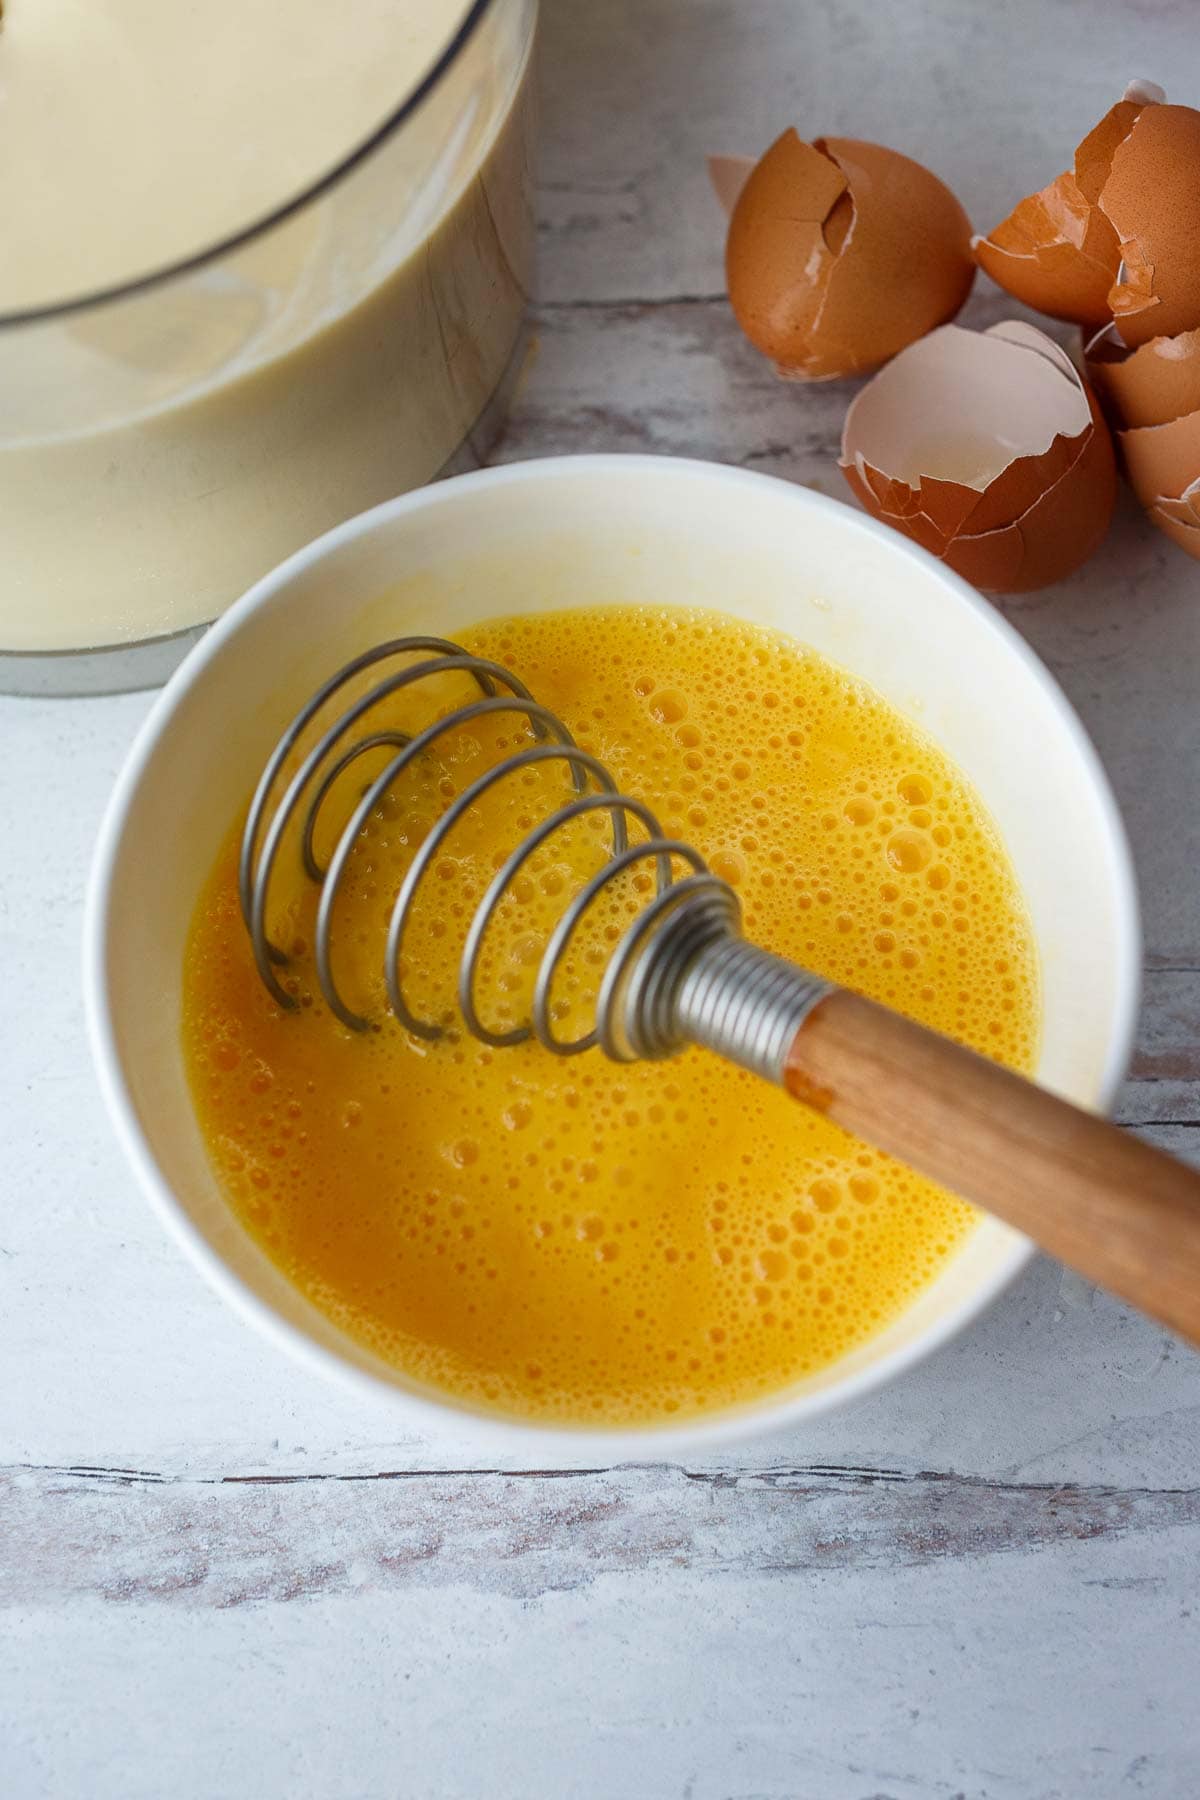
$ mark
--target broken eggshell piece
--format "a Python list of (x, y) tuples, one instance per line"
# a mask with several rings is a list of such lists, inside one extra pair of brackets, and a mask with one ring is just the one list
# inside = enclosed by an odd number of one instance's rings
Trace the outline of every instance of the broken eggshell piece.
[(1148, 518), (1190, 556), (1200, 561), (1200, 475), (1177, 500), (1163, 499), (1148, 509)]
[(1082, 564), (1104, 538), (1112, 513), (1117, 485), (1112, 443), (1098, 406), (1065, 352), (1036, 328), (1014, 320), (980, 333), (954, 326), (943, 327), (903, 351), (864, 387), (846, 414), (840, 467), (865, 509), (918, 542), (971, 582), (993, 593), (1026, 592), (1061, 579)]
[(1118, 145), (1125, 139), (1142, 109), (1144, 90), (1131, 88), (1077, 147), (1073, 168), (1062, 174), (1041, 191), (1022, 200), (1009, 217), (991, 231), (972, 240), (977, 263), (1007, 292), (1048, 316), (1096, 327), (1111, 321), (1109, 293), (1118, 276), (1121, 258), (1116, 229), (1098, 204)]
[(1115, 327), (1101, 333), (1086, 347), (1088, 369), (1117, 429), (1117, 440), (1130, 483), (1152, 522), (1190, 555), (1200, 559), (1200, 331), (1199, 327), (1170, 337), (1156, 337), (1133, 351), (1122, 346)]
[(1099, 202), (1117, 232), (1121, 257), (1119, 273), (1108, 299), (1123, 342), (1138, 347), (1156, 336), (1172, 336), (1200, 325), (1200, 112), (1188, 107), (1159, 104), (1145, 106), (1113, 156), (1111, 170)]
[(1134, 428), (1118, 432), (1118, 440), (1131, 486), (1153, 523), (1191, 555), (1200, 559), (1200, 409), (1165, 423)]
[(1086, 350), (1087, 373), (1115, 423), (1127, 428), (1160, 425), (1200, 409), (1200, 324), (1173, 337), (1156, 337), (1132, 351), (1123, 344), (1115, 327), (1108, 327), (1090, 341)]
[(868, 372), (959, 310), (974, 280), (969, 221), (955, 197), (930, 171), (895, 151), (856, 140), (823, 137), (807, 144), (790, 128), (749, 169), (737, 158), (710, 158), (710, 174), (720, 199), (731, 212), (726, 247), (726, 271), (730, 302), (743, 332), (789, 379), (831, 379)]
[(978, 262), (1002, 288), (1036, 309), (1094, 330), (1115, 320), (1122, 342), (1131, 348), (1200, 324), (1200, 111), (1167, 104), (1161, 87), (1135, 82), (1079, 146), (1072, 169), (1021, 202), (1004, 222), (972, 243)]

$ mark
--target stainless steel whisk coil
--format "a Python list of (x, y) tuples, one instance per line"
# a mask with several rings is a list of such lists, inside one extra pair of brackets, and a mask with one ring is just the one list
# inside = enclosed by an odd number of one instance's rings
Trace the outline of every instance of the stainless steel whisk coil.
[[(286, 831), (301, 807), (300, 855), (305, 874), (321, 888), (313, 950), (318, 982), (327, 1006), (346, 1027), (361, 1032), (372, 1022), (347, 1006), (332, 969), (332, 916), (355, 843), (372, 814), (417, 759), (450, 733), (493, 715), (524, 716), (533, 737), (530, 746), (503, 757), (456, 795), (416, 850), (393, 904), (383, 957), (388, 1003), (399, 1022), (420, 1039), (438, 1039), (445, 1028), (414, 1013), (403, 992), (402, 953), (419, 886), (456, 824), (497, 784), (536, 765), (561, 761), (570, 773), (572, 796), (533, 827), (498, 867), (467, 927), (459, 965), (457, 1003), (470, 1033), (494, 1047), (510, 1046), (534, 1037), (555, 1055), (577, 1055), (598, 1044), (613, 1060), (668, 1057), (688, 1042), (701, 1043), (775, 1081), (781, 1081), (788, 1047), (810, 1009), (829, 991), (828, 984), (741, 939), (738, 899), (691, 845), (666, 835), (645, 803), (619, 792), (611, 774), (511, 672), (444, 639), (420, 636), (390, 640), (350, 660), (324, 683), (292, 719), (266, 764), (245, 821), (239, 866), (239, 899), (259, 973), (281, 1008), (298, 1004), (278, 976), (288, 957), (267, 935), (269, 889)], [(534, 853), (571, 821), (599, 811), (611, 820), (610, 857), (570, 900), (548, 937), (538, 963), (529, 1023), (495, 1031), (481, 1018), (475, 990), (483, 945), (500, 903)], [(592, 1029), (570, 1041), (553, 1030), (552, 993), (556, 977), (587, 912), (621, 874), (641, 862), (654, 863), (655, 892), (612, 950), (599, 986)], [(414, 734), (370, 728), (370, 716), (381, 703), (424, 679), (456, 673), (472, 677), (480, 694)], [(395, 752), (363, 791), (324, 868), (316, 858), (316, 826), (333, 784), (364, 754), (387, 747)], [(348, 683), (391, 660), (424, 653), (424, 659), (388, 672), (325, 727), (284, 784), (283, 768), (317, 715)], [(646, 838), (631, 844), (627, 820), (639, 822)], [(676, 878), (673, 858), (691, 871)]]

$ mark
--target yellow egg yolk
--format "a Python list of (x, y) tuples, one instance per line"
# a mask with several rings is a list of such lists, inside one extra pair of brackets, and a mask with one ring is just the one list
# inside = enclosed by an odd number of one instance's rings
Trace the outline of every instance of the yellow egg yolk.
[[(237, 1217), (279, 1267), (337, 1326), (419, 1384), (486, 1410), (557, 1424), (642, 1425), (749, 1404), (799, 1384), (881, 1330), (937, 1275), (974, 1227), (971, 1209), (756, 1079), (697, 1049), (662, 1064), (613, 1065), (598, 1050), (560, 1059), (535, 1043), (490, 1049), (457, 1025), (426, 1043), (386, 1014), (381, 968), (391, 905), (419, 840), (478, 771), (533, 741), (517, 713), (489, 716), (439, 742), (379, 803), (355, 847), (335, 909), (335, 971), (345, 998), (375, 1021), (364, 1034), (345, 1029), (324, 1006), (310, 960), (318, 890), (298, 875), (294, 844), (272, 885), (271, 935), (293, 954), (285, 975), (300, 1007), (286, 1012), (261, 985), (237, 904), (235, 831), (200, 896), (185, 960), (184, 1041), (196, 1107), (217, 1177)], [(976, 794), (936, 745), (867, 687), (788, 638), (713, 613), (617, 607), (489, 622), (458, 635), (464, 646), (511, 669), (673, 834), (694, 844), (739, 894), (747, 936), (1026, 1072), (1035, 1064), (1041, 1001), (1032, 931), (1006, 854)], [(565, 766), (547, 764), (499, 782), (446, 841), (424, 881), (401, 961), (406, 998), (420, 1017), (449, 1022), (466, 924), (505, 855), (569, 789)], [(497, 1030), (522, 1022), (547, 928), (611, 847), (611, 820), (599, 812), (552, 838), (521, 872), (480, 958), (480, 1015)], [(650, 861), (619, 882), (565, 965), (553, 1012), (562, 1037), (587, 1028), (589, 995), (610, 947), (654, 885)], [(359, 771), (340, 812), (333, 795), (315, 834), (320, 859), (390, 746)], [(413, 731), (433, 717), (416, 684), (370, 720)], [(479, 694), (470, 685), (442, 696), (442, 707)]]

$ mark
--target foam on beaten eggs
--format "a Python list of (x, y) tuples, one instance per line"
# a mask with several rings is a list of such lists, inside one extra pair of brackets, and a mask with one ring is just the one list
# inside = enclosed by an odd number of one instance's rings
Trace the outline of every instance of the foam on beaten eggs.
[[(196, 1107), (220, 1183), (238, 1217), (287, 1276), (338, 1326), (420, 1383), (505, 1414), (563, 1423), (639, 1424), (735, 1406), (788, 1388), (878, 1332), (937, 1274), (974, 1226), (971, 1209), (755, 1079), (698, 1050), (661, 1064), (613, 1065), (598, 1050), (561, 1060), (534, 1043), (492, 1050), (459, 1029), (425, 1044), (386, 1015), (380, 971), (387, 919), (404, 869), (435, 818), (481, 769), (530, 740), (517, 715), (481, 720), (420, 760), (376, 811), (354, 852), (336, 914), (336, 968), (346, 997), (380, 1021), (365, 1035), (344, 1030), (325, 1008), (308, 962), (317, 893), (284, 868), (273, 900), (272, 933), (296, 953), (289, 975), (301, 1009), (283, 1012), (260, 985), (237, 907), (235, 833), (219, 858), (198, 905), (185, 962), (184, 1038)], [(466, 647), (509, 667), (673, 834), (693, 842), (740, 894), (746, 935), (1027, 1072), (1035, 1063), (1041, 1001), (1032, 931), (1010, 865), (976, 794), (937, 747), (870, 689), (788, 638), (710, 612), (620, 608), (506, 619), (459, 634)], [(557, 764), (504, 780), (449, 839), (426, 879), (404, 952), (405, 993), (419, 1015), (449, 1019), (464, 928), (500, 861), (565, 791), (566, 771)], [(609, 850), (611, 825), (600, 813), (560, 833), (525, 867), (488, 940), (479, 985), (483, 1017), (499, 1028), (523, 1018), (546, 929)], [(631, 872), (579, 940), (555, 995), (557, 1030), (576, 1035), (607, 951), (654, 883), (650, 864)], [(391, 720), (413, 731), (434, 715), (410, 688)], [(338, 807), (317, 833), (328, 852)], [(339, 819), (364, 785), (360, 767)]]

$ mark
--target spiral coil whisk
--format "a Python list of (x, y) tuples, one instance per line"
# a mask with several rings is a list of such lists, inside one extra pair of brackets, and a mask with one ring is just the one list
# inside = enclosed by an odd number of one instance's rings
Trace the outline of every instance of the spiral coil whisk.
[[(314, 950), (318, 984), (332, 1014), (354, 1032), (371, 1026), (340, 993), (331, 956), (338, 890), (372, 903), (377, 895), (377, 848), (390, 866), (391, 845), (364, 830), (378, 810), (410, 854), (387, 917), (383, 975), (391, 1010), (416, 1039), (441, 1038), (446, 1028), (415, 1013), (404, 993), (404, 945), (418, 891), (435, 864), (447, 885), (461, 866), (471, 887), (449, 909), (460, 920), (475, 897), (478, 866), (438, 853), (457, 824), (499, 783), (558, 763), (569, 778), (569, 793), (535, 825), (523, 809), (516, 817), (521, 840), (500, 857), (467, 926), (458, 966), (458, 1005), (468, 1031), (495, 1047), (533, 1040), (562, 1057), (599, 1047), (618, 1062), (665, 1057), (688, 1045), (702, 1046), (771, 1081), (924, 1175), (1036, 1236), (1044, 1247), (1200, 1344), (1200, 1181), (1193, 1171), (970, 1050), (859, 995), (833, 993), (827, 982), (742, 939), (737, 899), (692, 846), (665, 835), (646, 804), (619, 792), (611, 774), (510, 671), (438, 637), (395, 638), (353, 658), (321, 685), (288, 725), (263, 770), (244, 827), (239, 868), (240, 903), (259, 974), (282, 1010), (304, 1003), (279, 976), (289, 958), (268, 932), (270, 887), (285, 842), (318, 889)], [(529, 1020), (496, 1030), (482, 1019), (476, 991), (481, 973), (494, 967), (483, 942), (507, 894), (525, 904), (515, 885), (542, 845), (577, 819), (608, 821), (607, 860), (572, 894), (542, 939), (530, 931), (509, 948), (510, 961), (538, 952)], [(556, 1035), (551, 989), (585, 916), (605, 895), (627, 912), (631, 887), (646, 899), (626, 926), (607, 908), (598, 937), (616, 939), (600, 976), (591, 1029), (571, 1040)], [(469, 731), (462, 764), (423, 757), (453, 733), (498, 715), (525, 720), (529, 741), (476, 773), (483, 747)], [(316, 829), (330, 792), (349, 775), (338, 794), (339, 819), (358, 778), (367, 782), (323, 863)], [(428, 680), (431, 723), (399, 730), (383, 703)], [(466, 677), (478, 692), (449, 710), (443, 676)], [(653, 885), (644, 868), (612, 895), (607, 889), (640, 861), (654, 867)], [(436, 791), (447, 801), (426, 830), (425, 809)], [(386, 758), (376, 774), (354, 766), (367, 755)], [(343, 889), (358, 845), (367, 852)], [(398, 811), (408, 772), (410, 813)], [(810, 1028), (809, 1015), (828, 998), (829, 1004)], [(447, 928), (439, 908), (429, 923)]]
[[(348, 1006), (334, 976), (332, 951), (334, 907), (356, 843), (371, 816), (414, 763), (449, 735), (494, 714), (524, 717), (532, 737), (529, 746), (502, 757), (454, 797), (418, 847), (392, 907), (384, 952), (384, 973), (390, 1009), (411, 1034), (430, 1041), (445, 1035), (442, 1025), (416, 1015), (403, 992), (403, 948), (420, 886), (457, 823), (497, 784), (537, 765), (561, 763), (571, 779), (569, 797), (534, 826), (503, 860), (469, 920), (459, 963), (457, 999), (464, 1022), (474, 1036), (497, 1048), (535, 1039), (560, 1057), (599, 1046), (615, 1060), (663, 1057), (689, 1042), (700, 1042), (778, 1081), (786, 1051), (807, 1012), (828, 990), (826, 984), (740, 939), (737, 897), (687, 842), (667, 836), (644, 802), (619, 792), (611, 774), (509, 670), (439, 637), (396, 638), (358, 655), (325, 681), (292, 719), (269, 758), (250, 805), (241, 843), (238, 896), (259, 974), (281, 1008), (298, 1005), (278, 975), (289, 959), (267, 932), (270, 886), (288, 828), (299, 817), (300, 859), (306, 876), (321, 888), (313, 947), (318, 984), (329, 1009), (349, 1029), (364, 1031), (371, 1021)], [(483, 944), (498, 908), (535, 852), (572, 821), (593, 813), (608, 814), (611, 840), (607, 862), (572, 897), (549, 933), (538, 962), (529, 1022), (495, 1031), (481, 1017), (476, 990)], [(551, 997), (556, 976), (587, 915), (617, 878), (641, 862), (654, 865), (654, 892), (614, 947), (600, 980), (592, 1029), (569, 1041), (554, 1033)], [(414, 733), (372, 728), (371, 717), (384, 702), (425, 680), (455, 674), (470, 676), (480, 693)], [(318, 815), (336, 782), (365, 754), (386, 749), (394, 752), (361, 794), (323, 867), (315, 848)], [(370, 671), (378, 675), (299, 755), (301, 741), (327, 703)], [(628, 821), (636, 819), (646, 836), (631, 843)], [(285, 764), (299, 753), (296, 770), (285, 778)], [(691, 872), (677, 877), (674, 860)]]

